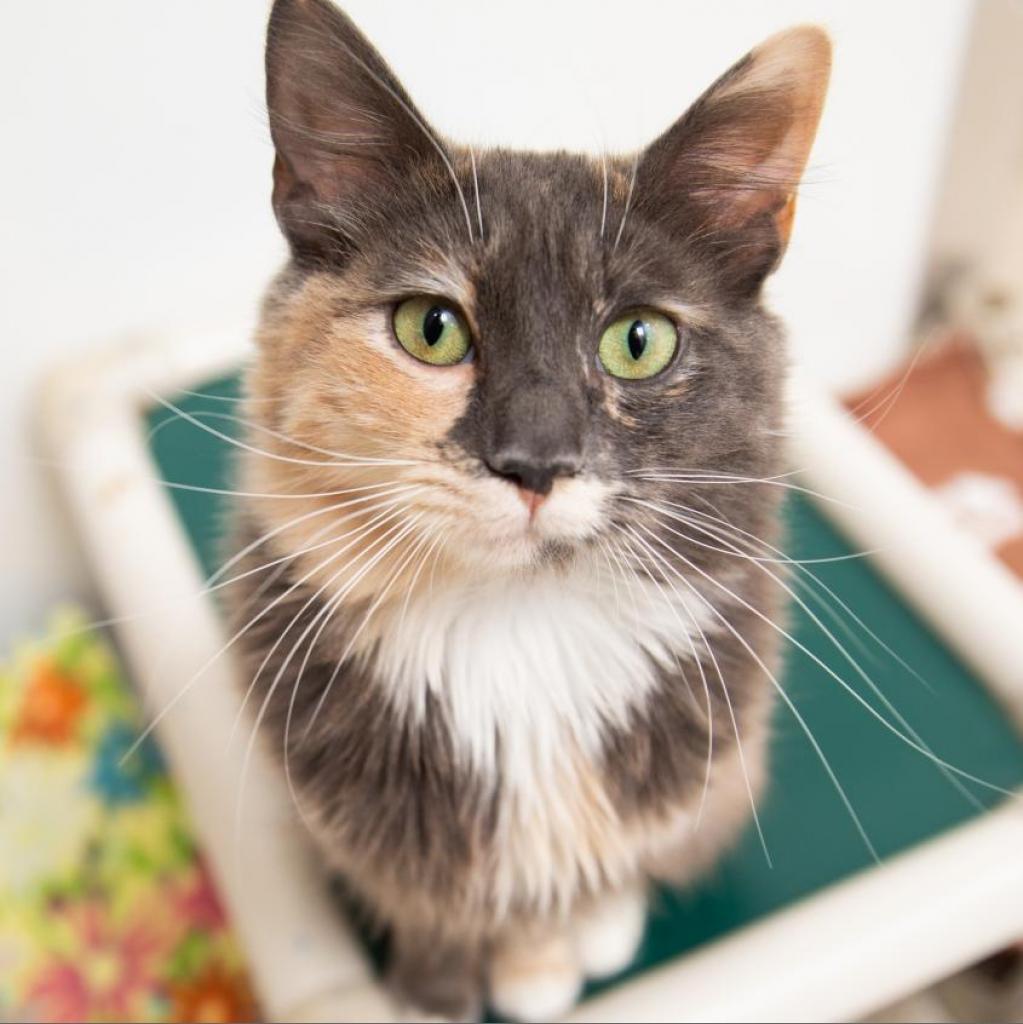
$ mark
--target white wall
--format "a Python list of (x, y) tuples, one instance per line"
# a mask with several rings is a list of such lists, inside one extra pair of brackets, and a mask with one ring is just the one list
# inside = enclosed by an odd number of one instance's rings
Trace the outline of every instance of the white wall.
[(950, 128), (936, 219), (932, 227), (930, 259), (935, 270), (948, 263), (981, 265), (1002, 284), (1013, 281), (1017, 290), (1023, 293), (1023, 70), (1020, 65), (1023, 52), (1023, 4), (1017, 0), (984, 0), (977, 7), (969, 43), (969, 57)]
[[(250, 318), (260, 287), (283, 253), (268, 208), (269, 154), (262, 108), (261, 39), (266, 6), (256, 0), (51, 0), (6, 6), (0, 38), (0, 369), (7, 399), (0, 410), (0, 588), (0, 639), (32, 624), (48, 601), (82, 591), (84, 583), (29, 430), (33, 385), (44, 367), (73, 350), (128, 330)], [(486, 4), (464, 0), (411, 4), (379, 0), (351, 0), (347, 7), (396, 65), (423, 109), (440, 129), (469, 140), (530, 146), (633, 147), (651, 138), (726, 66), (770, 31), (803, 19), (830, 26), (838, 46), (834, 88), (787, 266), (777, 278), (776, 303), (791, 317), (798, 352), (833, 383), (852, 382), (888, 363), (897, 352), (913, 308), (942, 134), (968, 17), (970, 0), (903, 0), (883, 6), (847, 0), (668, 0), (606, 5), (580, 0)]]

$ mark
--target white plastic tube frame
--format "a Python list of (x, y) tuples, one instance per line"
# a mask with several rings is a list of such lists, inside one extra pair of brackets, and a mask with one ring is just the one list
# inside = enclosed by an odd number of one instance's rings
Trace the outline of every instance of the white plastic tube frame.
[[(382, 1021), (395, 1019), (395, 1010), (374, 980), (360, 946), (326, 895), (326, 881), (271, 758), (256, 743), (243, 781), (249, 725), (244, 723), (229, 750), (227, 741), (241, 703), (232, 679), (231, 652), (209, 663), (227, 639), (211, 598), (202, 595), (202, 573), (149, 453), (143, 418), (153, 392), (169, 396), (237, 368), (250, 353), (241, 331), (123, 342), (57, 369), (46, 382), (41, 407), (49, 445), (108, 614), (124, 618), (115, 630), (152, 716), (169, 706), (156, 731), (186, 800), (246, 953), (266, 1016), (271, 1021)], [(1012, 803), (581, 1004), (570, 1021), (808, 1021), (856, 1019), (959, 968), (1023, 934), (1023, 813)], [(836, 403), (805, 380), (792, 385), (792, 463), (807, 486), (838, 499), (821, 509), (858, 545), (874, 551), (873, 562), (1000, 698), (1023, 729), (1023, 588), (995, 559), (956, 527), (911, 475)]]

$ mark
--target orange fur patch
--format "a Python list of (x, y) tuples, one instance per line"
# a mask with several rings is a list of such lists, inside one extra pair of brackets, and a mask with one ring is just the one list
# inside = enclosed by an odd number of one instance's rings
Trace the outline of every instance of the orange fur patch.
[[(315, 274), (267, 315), (260, 336), (260, 358), (248, 377), (250, 419), (282, 436), (254, 430), (250, 438), (268, 454), (247, 456), (243, 469), (245, 490), (278, 496), (259, 499), (255, 506), (267, 528), (281, 528), (279, 550), (291, 552), (314, 548), (297, 559), (298, 572), (332, 592), (363, 573), (345, 599), (355, 603), (380, 592), (397, 569), (406, 582), (415, 570), (415, 556), (426, 551), (416, 515), (443, 516), (456, 510), (446, 507), (443, 481), (438, 479), (436, 447), (464, 412), (475, 374), (471, 365), (440, 369), (415, 362), (391, 337), (390, 311), (379, 304), (370, 288), (346, 280), (343, 292), (334, 277)], [(429, 484), (430, 507), (417, 500), (425, 493), (411, 489)], [(317, 565), (348, 544), (346, 553), (317, 570)], [(391, 584), (392, 593), (401, 593), (400, 577)], [(333, 521), (337, 528), (323, 532)]]

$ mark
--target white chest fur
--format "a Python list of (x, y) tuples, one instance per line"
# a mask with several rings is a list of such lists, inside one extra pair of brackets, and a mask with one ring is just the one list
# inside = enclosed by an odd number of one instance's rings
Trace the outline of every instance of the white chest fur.
[(376, 672), (397, 706), (414, 717), (423, 713), (427, 691), (433, 693), (448, 710), (456, 750), (474, 770), (489, 778), (500, 776), (506, 786), (529, 793), (538, 775), (557, 773), (565, 757), (595, 756), (606, 728), (626, 725), (633, 710), (641, 706), (654, 681), (655, 667), (690, 657), (702, 629), (708, 629), (707, 612), (672, 590), (647, 582), (614, 585), (606, 573), (552, 570), (525, 578), (502, 579), (475, 586), (433, 590), (417, 597), (382, 627)]
[(501, 841), (489, 882), (498, 901), (529, 900), (536, 905), (567, 907), (580, 884), (633, 871), (642, 843), (623, 829), (594, 768), (608, 728), (625, 727), (648, 698), (659, 667), (692, 658), (710, 624), (707, 610), (668, 588), (637, 580), (616, 588), (607, 573), (550, 571), (537, 575), (424, 593), (379, 626), (375, 673), (398, 709), (414, 717), (423, 715), (429, 692), (447, 709), (456, 755), (485, 783), (501, 786)]

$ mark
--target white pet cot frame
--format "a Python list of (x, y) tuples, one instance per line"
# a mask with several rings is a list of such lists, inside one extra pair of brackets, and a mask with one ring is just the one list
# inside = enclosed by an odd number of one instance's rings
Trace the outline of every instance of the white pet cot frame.
[[(238, 367), (249, 353), (241, 331), (130, 342), (76, 361), (50, 375), (42, 402), (45, 427), (95, 578), (111, 615), (124, 617), (115, 628), (151, 711), (175, 705), (159, 722), (158, 737), (182, 788), (245, 950), (268, 1021), (371, 1021), (392, 1019), (393, 1010), (369, 971), (363, 952), (324, 893), (325, 879), (306, 845), (278, 772), (257, 745), (251, 755), (241, 831), (234, 826), (247, 728), (229, 751), (226, 741), (239, 708), (228, 656), (212, 663), (183, 698), (176, 695), (226, 640), (212, 600), (201, 596), (202, 574), (147, 449), (143, 416), (155, 393), (171, 395)], [(859, 1018), (1019, 938), (1023, 929), (1023, 817), (1015, 806), (1002, 807), (582, 1004), (568, 1018), (573, 1021), (817, 1021)], [(792, 460), (809, 486), (843, 501), (824, 511), (857, 545), (876, 551), (873, 562), (994, 691), (1023, 727), (1023, 589), (1007, 570), (951, 522), (910, 474), (829, 398), (805, 383), (794, 386)]]

